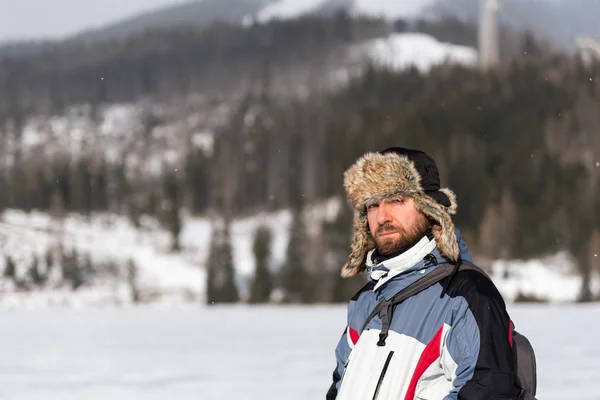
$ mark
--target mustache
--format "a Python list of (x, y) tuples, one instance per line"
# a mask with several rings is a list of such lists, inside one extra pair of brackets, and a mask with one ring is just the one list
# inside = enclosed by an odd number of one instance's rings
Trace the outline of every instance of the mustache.
[(391, 224), (384, 224), (386, 225), (382, 225), (377, 228), (376, 233), (378, 235), (383, 233), (396, 232), (400, 232), (399, 228)]

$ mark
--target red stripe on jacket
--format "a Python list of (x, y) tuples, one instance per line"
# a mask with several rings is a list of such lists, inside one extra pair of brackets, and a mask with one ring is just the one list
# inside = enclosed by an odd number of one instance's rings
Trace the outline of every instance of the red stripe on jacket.
[(419, 380), (427, 369), (432, 365), (434, 361), (440, 357), (441, 353), (441, 342), (443, 331), (443, 325), (433, 338), (426, 346), (421, 355), (414, 372), (405, 397), (405, 400), (413, 400), (415, 395), (416, 387)]

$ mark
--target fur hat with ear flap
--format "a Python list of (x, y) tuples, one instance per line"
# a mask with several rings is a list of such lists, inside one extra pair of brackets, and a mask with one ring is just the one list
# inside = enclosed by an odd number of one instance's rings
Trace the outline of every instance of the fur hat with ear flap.
[(350, 255), (340, 274), (344, 277), (354, 276), (365, 270), (367, 253), (375, 248), (376, 244), (371, 235), (368, 224), (366, 205), (370, 202), (390, 198), (407, 196), (412, 198), (416, 207), (432, 221), (432, 230), (439, 252), (451, 261), (457, 261), (459, 256), (459, 248), (451, 215), (456, 213), (457, 208), (456, 195), (449, 189), (440, 187), (439, 173), (434, 160), (425, 152), (397, 147), (392, 147), (379, 152), (369, 152), (357, 160), (344, 174), (344, 185), (348, 199), (353, 209), (353, 236)]

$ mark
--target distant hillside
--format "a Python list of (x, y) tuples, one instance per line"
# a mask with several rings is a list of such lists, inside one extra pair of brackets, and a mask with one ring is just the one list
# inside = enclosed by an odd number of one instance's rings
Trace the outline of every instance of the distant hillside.
[(49, 49), (56, 45), (67, 44), (91, 43), (115, 39), (124, 39), (133, 35), (139, 35), (149, 30), (187, 28), (187, 27), (198, 28), (216, 21), (223, 22), (241, 22), (244, 16), (253, 15), (274, 0), (200, 0), (173, 6), (164, 7), (116, 22), (100, 28), (85, 31), (63, 41), (17, 42), (12, 42), (4, 44), (0, 43), (0, 57), (11, 56), (22, 56)]
[(19, 57), (26, 56), (32, 54), (39, 53), (53, 49), (60, 45), (60, 42), (56, 41), (30, 41), (22, 42), (16, 41), (12, 41), (7, 43), (1, 44), (0, 42), (0, 57)]
[(179, 28), (184, 27), (201, 27), (216, 21), (225, 22), (239, 22), (247, 15), (252, 15), (274, 0), (201, 0), (174, 6), (166, 7), (139, 15), (101, 28), (84, 32), (73, 37), (72, 40), (90, 42), (124, 38), (133, 35), (140, 34), (147, 30)]
[[(416, 18), (456, 16), (474, 22), (478, 18), (480, 0), (399, 0), (394, 2), (387, 0), (204, 0), (172, 7), (165, 8), (120, 22), (92, 32), (87, 32), (75, 38), (82, 40), (99, 40), (123, 37), (150, 29), (165, 28), (181, 26), (197, 26), (213, 21), (240, 21), (246, 16), (258, 16), (274, 18), (293, 18), (310, 13), (322, 15), (331, 14), (343, 10), (372, 16), (376, 14), (386, 16), (389, 21), (399, 18)], [(576, 37), (583, 34), (598, 37), (600, 33), (600, 27), (596, 17), (600, 12), (600, 0), (502, 0), (500, 10), (502, 23), (514, 28), (531, 30), (540, 39), (550, 42), (557, 48), (572, 48)]]
[(184, 96), (192, 93), (237, 92), (258, 86), (291, 93), (297, 90), (309, 90), (329, 81), (328, 73), (335, 67), (342, 67), (343, 55), (348, 45), (383, 36), (387, 33), (388, 28), (383, 21), (375, 19), (353, 19), (340, 16), (332, 18), (307, 17), (290, 21), (277, 21), (245, 27), (235, 24), (216, 24), (204, 29), (174, 29), (167, 31), (151, 31), (126, 40), (116, 40), (86, 45), (62, 45), (56, 51), (26, 56), (16, 59), (0, 59), (0, 92), (6, 95), (9, 100), (0, 104), (0, 122), (4, 116), (22, 112), (59, 111), (66, 105), (81, 103), (130, 102), (145, 96)]
[[(110, 24), (100, 28), (82, 32), (62, 42), (31, 42), (0, 44), (0, 56), (18, 56), (50, 48), (57, 43), (89, 43), (114, 39), (122, 39), (135, 35), (140, 35), (149, 30), (203, 27), (212, 22), (242, 23), (246, 19), (255, 19), (262, 22), (274, 19), (292, 19), (309, 14), (329, 16), (343, 10), (355, 14), (384, 16), (388, 21), (411, 18), (419, 19), (453, 16), (472, 23), (478, 20), (480, 0), (266, 0), (201, 0), (162, 8)], [(564, 49), (573, 48), (576, 37), (580, 35), (600, 36), (600, 27), (596, 17), (600, 12), (600, 0), (503, 0), (501, 8), (501, 21), (505, 25), (522, 30), (530, 30), (540, 39), (551, 43), (554, 47)]]
[[(576, 37), (580, 35), (600, 36), (600, 27), (596, 17), (600, 11), (600, 1), (596, 0), (502, 0), (500, 8), (501, 21), (504, 25), (522, 30), (529, 30), (540, 39), (548, 42), (557, 48), (573, 48)], [(383, 0), (322, 0), (317, 7), (314, 0), (281, 0), (272, 4), (268, 13), (269, 18), (292, 18), (303, 14), (307, 8), (307, 4), (314, 4), (309, 12), (330, 12), (334, 9), (344, 9), (356, 14), (385, 16), (390, 22), (394, 19), (456, 17), (466, 21), (477, 22), (479, 15), (480, 0), (399, 0), (395, 1)], [(264, 9), (260, 14), (266, 14)]]

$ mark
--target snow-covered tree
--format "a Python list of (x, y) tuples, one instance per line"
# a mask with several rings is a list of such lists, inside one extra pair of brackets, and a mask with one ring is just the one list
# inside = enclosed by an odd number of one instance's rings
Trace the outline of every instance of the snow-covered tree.
[(213, 232), (211, 240), (208, 262), (206, 267), (207, 271), (206, 299), (208, 304), (223, 303), (234, 303), (239, 301), (239, 295), (235, 280), (235, 271), (233, 261), (230, 239), (230, 229), (229, 222), (225, 220), (215, 220), (213, 223)]

